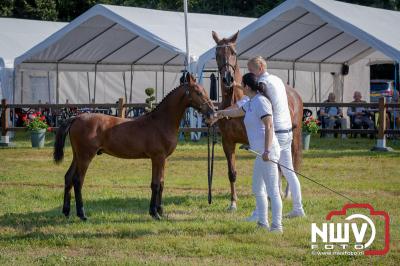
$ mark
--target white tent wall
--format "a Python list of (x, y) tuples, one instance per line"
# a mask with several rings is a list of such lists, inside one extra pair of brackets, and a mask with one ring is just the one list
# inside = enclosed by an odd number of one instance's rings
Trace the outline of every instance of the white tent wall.
[(8, 100), (8, 102), (12, 102), (13, 89), (14, 85), (14, 70), (13, 68), (9, 68), (2, 66), (0, 66), (0, 99), (4, 98)]
[(31, 72), (23, 71), (21, 72), (16, 72), (15, 77), (15, 97), (13, 101), (15, 103), (55, 103), (55, 97), (56, 77), (55, 73), (51, 72), (39, 71)]
[[(161, 101), (165, 95), (179, 85), (179, 80), (182, 74), (174, 72), (164, 72), (164, 79), (163, 72), (145, 71), (133, 71), (132, 90), (132, 97), (131, 94), (131, 72), (97, 72), (96, 74), (93, 72), (62, 72), (58, 72), (59, 84), (59, 103), (65, 103), (67, 99), (69, 103), (90, 103), (95, 96), (94, 88), (96, 76), (96, 103), (114, 103), (120, 98), (127, 98), (127, 102), (138, 103), (144, 103), (146, 98), (145, 89), (150, 87), (156, 90), (155, 94), (157, 103)], [(17, 86), (15, 93), (15, 103), (38, 103), (39, 101), (43, 103), (56, 103), (56, 91), (57, 73), (54, 71), (49, 72), (50, 79), (48, 79), (48, 72), (42, 71), (23, 71), (18, 73), (16, 78)], [(209, 92), (209, 80), (204, 88)], [(124, 82), (124, 73), (125, 75), (125, 85)], [(23, 80), (20, 78), (23, 74)]]

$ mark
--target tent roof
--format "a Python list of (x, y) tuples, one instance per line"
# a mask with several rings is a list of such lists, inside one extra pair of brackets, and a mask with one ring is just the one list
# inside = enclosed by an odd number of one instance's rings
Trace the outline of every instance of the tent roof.
[[(44, 65), (42, 63), (59, 64), (59, 68), (79, 70), (91, 68), (97, 63), (98, 70), (110, 71), (123, 68), (128, 70), (131, 65), (135, 65), (135, 69), (142, 68), (146, 70), (150, 70), (157, 66), (173, 67), (182, 69), (185, 61), (185, 41), (184, 14), (180, 12), (172, 12), (130, 7), (126, 7), (106, 5), (96, 5), (63, 28), (15, 60), (17, 65), (23, 63), (22, 67), (31, 68), (48, 68), (50, 64)], [(190, 13), (188, 17), (191, 60), (196, 61), (197, 57), (212, 47), (213, 43), (211, 36), (211, 30), (216, 30), (224, 34), (229, 35), (256, 20), (252, 18), (246, 18)]]
[(11, 68), (13, 67), (14, 59), (22, 54), (47, 37), (66, 25), (66, 23), (42, 21), (8, 18), (0, 18), (0, 56), (3, 60), (6, 67)]
[[(386, 10), (362, 6), (329, 0), (288, 0), (283, 3), (240, 31), (237, 46), (239, 60), (243, 65), (251, 57), (261, 55), (268, 60), (271, 67), (292, 69), (295, 61), (295, 68), (301, 70), (318, 71), (320, 63), (323, 71), (337, 71), (343, 63), (351, 64), (366, 56), (376, 50), (395, 60), (400, 61), (400, 28), (397, 26), (400, 20), (400, 12)], [(199, 58), (199, 67), (215, 67), (215, 46)]]

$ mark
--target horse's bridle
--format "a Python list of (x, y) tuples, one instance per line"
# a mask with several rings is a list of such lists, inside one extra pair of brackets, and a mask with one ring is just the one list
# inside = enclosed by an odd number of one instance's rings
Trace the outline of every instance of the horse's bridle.
[[(232, 45), (233, 44), (225, 44), (223, 45), (217, 45), (216, 48), (225, 48), (229, 47), (231, 50), (233, 56), (235, 56), (235, 65), (230, 64), (229, 60), (226, 58), (224, 58), (225, 60), (224, 64), (218, 68), (219, 73), (222, 75), (222, 71), (224, 67), (225, 69), (232, 68), (234, 74), (236, 71), (237, 61), (238, 61), (237, 57), (237, 53), (235, 49)], [(217, 59), (217, 50), (214, 52), (216, 53), (215, 56)]]
[[(188, 96), (189, 102), (190, 103), (192, 103), (193, 100), (190, 94), (189, 87), (190, 89), (190, 87), (186, 81), (183, 85), (185, 88), (185, 95)], [(203, 102), (199, 104), (198, 109), (201, 110), (201, 109), (204, 105), (209, 104), (212, 106), (213, 105), (211, 100), (204, 100)]]

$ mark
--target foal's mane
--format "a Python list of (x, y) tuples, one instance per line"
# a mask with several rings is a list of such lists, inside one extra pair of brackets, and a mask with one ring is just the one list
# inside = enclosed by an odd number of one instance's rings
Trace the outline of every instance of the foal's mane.
[(169, 97), (170, 99), (170, 96), (174, 94), (178, 89), (182, 87), (182, 85), (178, 85), (180, 86), (176, 87), (172, 90), (163, 98), (159, 104), (157, 104), (155, 108), (151, 111), (145, 114), (145, 115), (149, 115), (154, 113), (158, 111), (161, 107), (161, 106), (165, 104), (165, 101), (166, 103)]

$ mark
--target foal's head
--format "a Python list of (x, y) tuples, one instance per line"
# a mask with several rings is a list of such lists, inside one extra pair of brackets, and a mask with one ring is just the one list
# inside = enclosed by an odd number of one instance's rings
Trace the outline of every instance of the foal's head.
[(216, 59), (218, 67), (219, 72), (222, 78), (223, 83), (226, 88), (232, 88), (233, 84), (235, 73), (237, 66), (237, 61), (236, 42), (239, 32), (231, 37), (226, 39), (227, 38), (219, 39), (217, 32), (212, 31), (213, 38), (217, 45), (216, 48)]
[(182, 85), (185, 89), (185, 95), (188, 100), (190, 106), (196, 109), (204, 115), (208, 119), (213, 115), (215, 108), (212, 102), (208, 96), (205, 90), (200, 84), (196, 83), (195, 78), (191, 74), (187, 73), (184, 80)]

